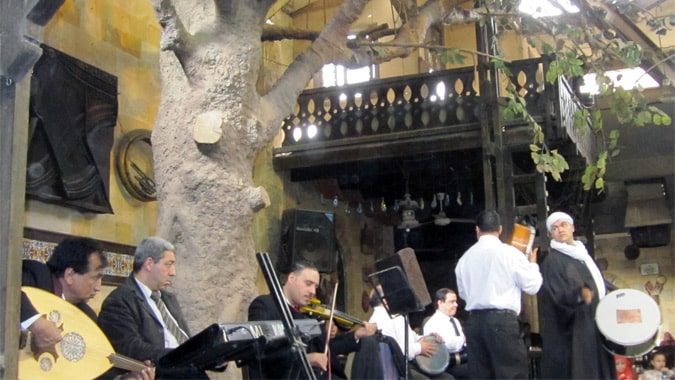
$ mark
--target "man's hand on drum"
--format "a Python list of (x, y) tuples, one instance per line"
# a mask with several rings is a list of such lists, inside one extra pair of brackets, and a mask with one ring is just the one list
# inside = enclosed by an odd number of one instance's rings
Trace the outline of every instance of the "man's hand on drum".
[(429, 357), (433, 356), (437, 352), (439, 343), (444, 343), (441, 337), (434, 333), (433, 335), (436, 340), (435, 342), (430, 340), (424, 339), (420, 339), (419, 342), (421, 345), (421, 353), (419, 354)]

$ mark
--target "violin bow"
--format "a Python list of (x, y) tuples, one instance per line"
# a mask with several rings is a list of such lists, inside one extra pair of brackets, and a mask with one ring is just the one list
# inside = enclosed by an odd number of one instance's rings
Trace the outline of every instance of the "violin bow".
[(330, 341), (330, 332), (332, 328), (332, 324), (334, 315), (336, 301), (339, 282), (336, 282), (334, 288), (331, 308), (330, 310), (330, 314), (328, 322), (328, 327), (327, 331), (326, 342), (324, 350), (324, 354), (327, 354)]

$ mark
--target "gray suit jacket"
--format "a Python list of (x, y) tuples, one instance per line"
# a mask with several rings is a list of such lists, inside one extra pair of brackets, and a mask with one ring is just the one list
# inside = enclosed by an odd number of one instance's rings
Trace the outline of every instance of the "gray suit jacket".
[[(132, 274), (125, 283), (116, 289), (104, 300), (99, 315), (98, 322), (101, 328), (109, 338), (116, 352), (123, 355), (139, 360), (150, 360), (155, 364), (160, 357), (172, 350), (164, 348), (164, 336), (162, 324), (157, 318), (148, 304), (142, 292), (136, 283)], [(169, 292), (162, 291), (162, 300), (183, 330), (190, 336), (188, 328), (175, 295)]]

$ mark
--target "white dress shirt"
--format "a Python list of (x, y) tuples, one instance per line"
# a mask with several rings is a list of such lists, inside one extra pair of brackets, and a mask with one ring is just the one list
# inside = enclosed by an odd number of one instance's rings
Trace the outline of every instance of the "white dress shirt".
[[(453, 317), (451, 317), (438, 310), (436, 310), (434, 314), (428, 319), (423, 328), (423, 332), (425, 336), (434, 333), (436, 333), (441, 336), (444, 341), (444, 345), (448, 348), (449, 353), (453, 353), (461, 351), (464, 346), (465, 339), (462, 327), (459, 321)], [(457, 335), (450, 319), (454, 319), (455, 325), (460, 335)]]
[[(150, 298), (152, 292), (150, 288), (136, 279), (135, 280), (144, 295), (148, 304), (152, 310), (156, 318), (161, 324), (163, 327), (164, 332), (165, 348), (175, 348), (179, 346), (179, 344), (176, 338), (167, 327), (163, 320), (163, 319), (155, 301)], [(174, 318), (170, 313), (169, 314), (170, 318)]]
[(455, 269), (459, 296), (466, 301), (466, 311), (485, 309), (505, 309), (512, 310), (519, 315), (521, 308), (521, 291), (535, 295), (543, 283), (538, 264), (529, 262), (526, 256), (515, 247), (502, 243), (496, 235), (482, 235), (479, 239), (460, 259)]
[(402, 352), (405, 354), (405, 332), (407, 327), (408, 333), (408, 359), (411, 360), (421, 353), (422, 349), (421, 344), (417, 341), (421, 338), (407, 325), (406, 327), (405, 318), (401, 315), (391, 319), (384, 306), (375, 306), (373, 309), (373, 313), (368, 322), (376, 323), (379, 330), (381, 330), (382, 334), (393, 338), (398, 344)]

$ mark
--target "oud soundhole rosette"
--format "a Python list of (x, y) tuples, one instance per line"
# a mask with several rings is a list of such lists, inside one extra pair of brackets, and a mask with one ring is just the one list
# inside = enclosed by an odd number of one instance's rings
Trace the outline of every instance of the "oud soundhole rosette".
[(77, 362), (83, 358), (86, 350), (86, 344), (83, 337), (79, 334), (72, 332), (68, 332), (63, 338), (60, 344), (63, 357), (67, 360), (71, 362)]
[(47, 372), (51, 371), (52, 367), (53, 369), (53, 363), (54, 365), (52, 358), (45, 356), (44, 356), (39, 359), (39, 367), (42, 371)]

